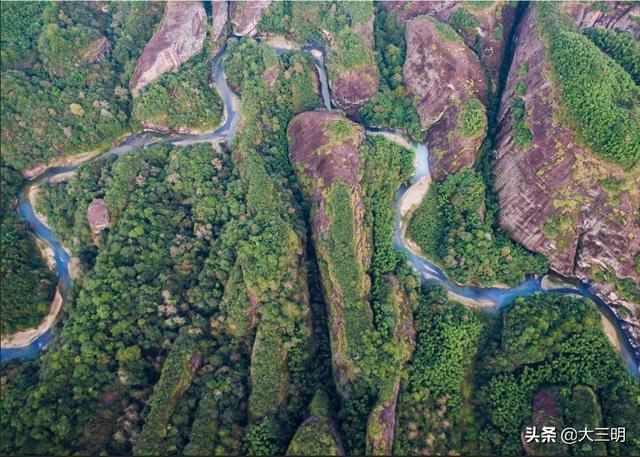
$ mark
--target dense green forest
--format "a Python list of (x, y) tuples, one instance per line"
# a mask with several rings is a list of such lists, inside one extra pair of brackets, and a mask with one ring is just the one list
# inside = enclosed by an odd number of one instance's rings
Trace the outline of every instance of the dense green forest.
[[(634, 167), (640, 159), (640, 88), (621, 64), (628, 68), (629, 64), (619, 60), (621, 55), (615, 55), (613, 40), (594, 40), (611, 53), (614, 59), (610, 58), (604, 53), (589, 39), (578, 31), (568, 18), (557, 11), (557, 7), (552, 3), (543, 3), (538, 6), (540, 17), (537, 24), (542, 30), (553, 66), (553, 72), (562, 90), (562, 100), (567, 109), (567, 117), (580, 136), (595, 154), (625, 166)], [(628, 59), (633, 60), (633, 53), (627, 52)]]
[(533, 273), (543, 274), (548, 268), (544, 257), (530, 253), (493, 227), (493, 214), (485, 208), (485, 185), (480, 174), (474, 170), (466, 168), (455, 174), (449, 175), (442, 183), (434, 183), (420, 206), (415, 212), (408, 225), (407, 232), (426, 255), (441, 264), (452, 279), (460, 283), (475, 283), (483, 285), (502, 283), (513, 286), (523, 281), (526, 275)]
[(23, 181), (18, 171), (59, 157), (106, 147), (128, 130), (130, 103), (128, 81), (139, 56), (162, 12), (162, 5), (139, 3), (116, 3), (106, 14), (98, 9), (71, 2), (50, 3), (38, 2), (29, 3), (3, 2), (1, 6), (2, 38), (0, 42), (1, 78), (1, 113), (2, 133), (0, 140), (2, 155), (2, 275), (3, 283), (2, 306), (2, 334), (36, 325), (48, 311), (55, 284), (53, 274), (49, 272), (32, 236), (11, 210), (13, 199)]
[[(421, 279), (396, 244), (398, 190), (412, 179), (415, 153), (363, 126), (398, 129), (417, 142), (426, 138), (403, 78), (406, 43), (402, 11), (371, 2), (272, 2), (258, 22), (257, 30), (324, 47), (331, 85), (351, 70), (379, 79), (377, 90), (359, 110), (324, 110), (318, 73), (308, 49), (275, 52), (261, 37), (228, 36), (221, 57), (227, 83), (241, 97), (235, 136), (182, 147), (161, 139), (123, 154), (95, 158), (78, 167), (66, 181), (42, 181), (36, 208), (74, 258), (75, 276), (50, 346), (33, 359), (4, 361), (0, 370), (0, 454), (32, 455), (503, 455), (528, 454), (633, 455), (640, 453), (640, 384), (627, 370), (603, 330), (602, 318), (594, 302), (571, 295), (536, 292), (492, 313), (460, 303), (439, 284)], [(15, 210), (15, 197), (26, 181), (19, 171), (60, 157), (106, 148), (127, 132), (146, 126), (169, 131), (213, 130), (222, 121), (223, 103), (211, 81), (210, 44), (175, 71), (162, 75), (133, 98), (128, 85), (137, 60), (162, 18), (162, 3), (2, 3), (2, 163), (1, 170), (2, 334), (37, 324), (47, 312), (57, 279), (40, 256), (36, 241)], [(520, 284), (527, 275), (547, 273), (546, 259), (523, 248), (498, 228), (499, 206), (493, 191), (492, 144), (496, 112), (487, 115), (479, 98), (464, 102), (456, 131), (468, 139), (489, 133), (475, 167), (465, 167), (435, 183), (407, 224), (407, 236), (455, 282), (483, 286)], [(627, 165), (633, 165), (638, 86), (630, 79), (635, 63), (628, 35), (590, 29), (581, 34), (543, 6), (544, 36), (571, 123), (597, 155)], [(523, 445), (522, 434), (528, 426), (626, 427), (627, 442)], [(519, 79), (510, 107), (519, 154), (533, 142), (525, 104), (527, 86)], [(480, 12), (488, 4), (469, 4), (454, 11), (442, 35), (472, 34), (479, 22), (465, 8)], [(86, 211), (94, 200), (103, 198), (111, 220), (105, 230), (92, 234)], [(635, 301), (634, 283), (604, 270), (595, 279), (620, 283)], [(595, 70), (601, 78), (591, 84), (582, 75)], [(586, 108), (595, 103), (597, 116), (588, 116)], [(213, 9), (206, 3), (209, 28)]]
[[(138, 2), (130, 3), (114, 3), (107, 13), (75, 2), (35, 3), (24, 9), (20, 3), (4, 2), (2, 6), (2, 106), (1, 119), (4, 127), (1, 142), (3, 159), (10, 165), (21, 170), (55, 158), (104, 148), (129, 130), (129, 118), (131, 98), (128, 85), (138, 57), (160, 19), (163, 7), (159, 4)], [(29, 48), (30, 53), (19, 52), (20, 48)], [(25, 35), (21, 32), (26, 28), (31, 32)]]
[[(602, 332), (601, 318), (592, 302), (574, 298), (549, 295), (539, 295), (526, 299), (518, 299), (513, 307), (505, 312), (503, 328), (481, 351), (477, 364), (476, 378), (479, 386), (477, 398), (481, 431), (478, 436), (479, 454), (512, 454), (521, 451), (520, 433), (535, 417), (535, 401), (532, 408), (532, 396), (543, 388), (550, 386), (556, 391), (553, 399), (567, 426), (586, 425), (591, 429), (601, 425), (607, 427), (625, 427), (627, 436), (638, 436), (640, 423), (637, 413), (640, 385), (614, 356), (612, 348)], [(631, 437), (625, 444), (606, 442), (607, 454), (631, 455), (640, 452), (638, 440)], [(599, 412), (597, 418), (577, 409), (576, 397), (586, 386)], [(597, 452), (599, 443), (584, 442), (571, 448), (571, 454), (591, 454)]]

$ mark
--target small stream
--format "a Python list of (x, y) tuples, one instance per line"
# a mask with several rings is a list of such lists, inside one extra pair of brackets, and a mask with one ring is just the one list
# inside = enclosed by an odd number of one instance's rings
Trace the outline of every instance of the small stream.
[[(367, 135), (382, 135), (403, 146), (409, 146), (415, 153), (416, 168), (410, 184), (401, 186), (397, 194), (395, 204), (395, 226), (393, 243), (396, 249), (406, 254), (409, 263), (425, 282), (441, 284), (454, 296), (461, 297), (479, 303), (485, 311), (495, 313), (512, 304), (517, 297), (524, 297), (543, 291), (540, 278), (530, 278), (513, 288), (480, 287), (459, 285), (449, 280), (439, 266), (413, 252), (404, 240), (402, 230), (402, 220), (398, 204), (405, 193), (420, 180), (429, 176), (428, 153), (426, 146), (411, 142), (404, 132), (382, 129), (367, 129)], [(214, 60), (212, 79), (224, 102), (225, 122), (220, 128), (200, 135), (175, 135), (144, 132), (131, 135), (116, 147), (99, 156), (121, 155), (134, 149), (168, 139), (172, 144), (181, 146), (204, 142), (228, 141), (233, 137), (239, 118), (239, 98), (227, 85), (222, 65), (222, 53)], [(26, 196), (31, 186), (38, 185), (54, 176), (77, 169), (82, 163), (67, 167), (53, 168), (26, 185), (20, 193), (18, 207), (20, 214), (33, 230), (37, 237), (43, 240), (55, 251), (56, 271), (64, 290), (71, 284), (68, 269), (70, 258), (52, 232), (35, 214)], [(580, 283), (576, 288), (566, 288), (551, 290), (546, 293), (577, 295), (593, 300), (602, 314), (615, 328), (622, 360), (634, 377), (640, 377), (640, 372), (636, 355), (617, 318), (604, 302), (589, 291), (587, 284)], [(317, 47), (301, 47), (278, 36), (264, 40), (279, 55), (293, 49), (302, 49), (312, 55), (321, 86), (321, 92), (324, 108), (331, 110), (330, 90), (328, 84), (323, 51)], [(1, 349), (0, 358), (3, 362), (13, 358), (34, 356), (52, 340), (52, 334), (49, 330), (26, 347), (17, 349)]]

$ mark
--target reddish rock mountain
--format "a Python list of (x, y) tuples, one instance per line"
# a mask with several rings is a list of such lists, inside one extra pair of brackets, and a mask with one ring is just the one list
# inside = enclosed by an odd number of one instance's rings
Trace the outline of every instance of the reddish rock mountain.
[(423, 129), (428, 130), (427, 145), (432, 153), (429, 158), (433, 179), (439, 180), (467, 165), (472, 165), (475, 160), (475, 155), (484, 137), (484, 131), (470, 137), (463, 135), (459, 128), (464, 102), (478, 98), (486, 104), (487, 90), (485, 74), (478, 58), (465, 44), (453, 29), (431, 17), (412, 19), (406, 25), (407, 54), (403, 70), (405, 83), (409, 91), (419, 96), (416, 106)]
[(137, 94), (139, 90), (165, 73), (171, 71), (176, 71), (180, 65), (202, 50), (206, 34), (206, 28), (207, 16), (202, 2), (167, 2), (164, 17), (159, 29), (146, 46), (137, 63), (130, 85), (133, 93)]
[[(329, 82), (331, 89), (332, 103), (352, 116), (378, 91), (379, 81), (378, 71), (373, 52), (373, 32), (374, 18), (373, 13), (367, 21), (352, 24), (351, 31), (353, 38), (335, 37), (329, 37), (333, 49), (330, 55), (332, 57), (329, 62)], [(354, 67), (345, 67), (342, 62), (348, 59), (342, 59), (339, 54), (354, 53), (353, 45), (359, 47), (358, 51), (362, 56), (362, 63)]]
[(606, 28), (616, 30), (624, 30), (632, 33), (638, 39), (640, 39), (640, 23), (637, 18), (640, 17), (640, 4), (628, 2), (609, 2), (605, 3), (593, 2), (563, 2), (561, 5), (562, 9), (570, 15), (573, 20), (581, 29), (592, 27)]
[(379, 82), (377, 70), (373, 67), (366, 67), (361, 71), (354, 69), (350, 69), (343, 72), (339, 72), (336, 78), (330, 78), (331, 95), (333, 104), (350, 114), (355, 114), (376, 92), (378, 88)]
[(234, 1), (229, 4), (229, 14), (233, 27), (233, 33), (238, 36), (254, 36), (257, 32), (257, 25), (271, 2), (270, 0), (261, 0), (257, 1)]
[(406, 22), (421, 15), (432, 15), (440, 21), (447, 23), (455, 28), (462, 23), (467, 25), (462, 29), (458, 29), (467, 46), (478, 51), (481, 60), (485, 65), (491, 76), (490, 85), (491, 90), (495, 91), (497, 86), (498, 74), (504, 53), (504, 46), (512, 28), (515, 16), (515, 7), (509, 3), (500, 1), (475, 3), (452, 1), (390, 1), (388, 2), (381, 2), (381, 6), (389, 12), (395, 12), (400, 22)]
[[(639, 346), (638, 306), (623, 300), (615, 290), (612, 277), (629, 278), (640, 287), (640, 276), (635, 268), (635, 257), (640, 251), (640, 228), (637, 216), (640, 205), (640, 170), (628, 171), (619, 166), (604, 162), (579, 143), (573, 130), (557, 119), (557, 110), (561, 104), (559, 90), (549, 78), (551, 71), (550, 63), (545, 59), (545, 48), (536, 25), (537, 8), (528, 8), (517, 32), (517, 46), (509, 74), (499, 114), (500, 128), (496, 141), (496, 185), (501, 211), (500, 225), (528, 248), (546, 256), (552, 269), (564, 275), (576, 277), (588, 282), (598, 279), (592, 290), (607, 302), (620, 306), (626, 306), (631, 313), (615, 311), (624, 320), (623, 325)], [(533, 138), (529, 147), (518, 147), (515, 141), (513, 115), (510, 102), (515, 96), (518, 84), (524, 103), (524, 121)], [(626, 184), (619, 189), (604, 188), (608, 180)], [(613, 24), (624, 22), (621, 18)], [(633, 312), (636, 317), (626, 317)]]
[(362, 346), (364, 333), (372, 328), (372, 311), (368, 302), (370, 279), (367, 274), (371, 261), (371, 233), (365, 221), (364, 193), (358, 175), (360, 167), (359, 148), (364, 139), (363, 129), (340, 114), (328, 111), (304, 112), (293, 118), (288, 127), (289, 153), (310, 208), (314, 239), (328, 316), (334, 378), (338, 392), (345, 398), (349, 397), (352, 383), (359, 377), (360, 370), (357, 357)]

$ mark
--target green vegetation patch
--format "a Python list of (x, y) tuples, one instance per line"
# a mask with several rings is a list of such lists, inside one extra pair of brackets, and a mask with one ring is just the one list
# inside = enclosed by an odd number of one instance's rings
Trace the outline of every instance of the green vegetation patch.
[[(476, 374), (476, 382), (480, 385), (477, 410), (480, 430), (477, 453), (482, 454), (514, 454), (522, 452), (520, 434), (525, 426), (531, 426), (532, 401), (534, 393), (544, 386), (558, 386), (558, 407), (565, 426), (586, 425), (592, 430), (599, 426), (610, 427), (626, 427), (626, 434), (640, 432), (640, 419), (636, 413), (640, 404), (640, 384), (626, 369), (604, 334), (600, 316), (594, 304), (587, 300), (550, 294), (537, 294), (527, 298), (518, 298), (513, 306), (504, 313), (504, 326), (501, 333), (487, 346), (478, 362), (484, 369)], [(626, 443), (607, 443), (607, 453), (630, 455), (638, 452), (638, 443), (628, 439)], [(598, 443), (578, 443), (577, 452), (592, 455), (603, 450)], [(611, 401), (611, 398), (626, 398), (623, 402)], [(579, 446), (592, 444), (592, 448)], [(598, 398), (603, 400), (598, 406)]]
[(335, 59), (328, 62), (330, 71), (338, 74), (340, 71), (354, 69), (362, 69), (367, 66), (374, 66), (373, 52), (366, 42), (362, 35), (349, 28), (345, 28), (339, 32), (336, 38), (337, 46)]
[(214, 129), (222, 119), (223, 110), (222, 101), (213, 83), (209, 82), (212, 66), (207, 60), (207, 52), (203, 51), (200, 56), (193, 58), (181, 67), (177, 73), (166, 73), (143, 89), (141, 94), (134, 101), (132, 116), (135, 121), (141, 124), (149, 125), (162, 130), (199, 132)]
[(461, 108), (460, 122), (459, 127), (463, 138), (476, 138), (485, 134), (487, 127), (487, 119), (484, 106), (480, 100), (474, 98), (464, 102)]
[(427, 447), (434, 453), (443, 454), (460, 449), (462, 437), (461, 432), (472, 425), (473, 415), (464, 409), (464, 385), (470, 383), (464, 373), (471, 367), (478, 346), (482, 325), (477, 313), (447, 299), (444, 289), (438, 286), (423, 287), (414, 315), (416, 331), (416, 346), (413, 358), (407, 368), (408, 378), (402, 385), (397, 408), (397, 421), (394, 454), (401, 455), (417, 454)]
[(600, 49), (611, 57), (631, 75), (636, 84), (640, 84), (640, 44), (637, 38), (631, 33), (627, 31), (621, 31), (599, 28), (589, 28), (584, 31), (585, 35), (595, 43)]
[(569, 25), (570, 21), (551, 3), (539, 7), (540, 14), (539, 23), (542, 28), (553, 70), (560, 87), (567, 118), (575, 128), (579, 138), (598, 156), (626, 167), (634, 167), (640, 159), (640, 88), (620, 65), (601, 51), (593, 42)]
[(167, 425), (179, 396), (188, 388), (191, 382), (195, 368), (192, 363), (195, 347), (189, 336), (182, 336), (176, 340), (165, 362), (160, 379), (154, 388), (153, 394), (149, 402), (149, 413), (145, 419), (143, 428), (137, 443), (133, 450), (134, 455), (154, 455), (163, 454), (165, 450), (163, 444), (167, 431)]
[(434, 259), (442, 265), (451, 278), (460, 283), (467, 283), (471, 282), (488, 285), (498, 282), (515, 285), (523, 281), (527, 274), (543, 274), (547, 268), (546, 262), (541, 256), (530, 253), (501, 233), (492, 228), (491, 214), (485, 211), (485, 185), (480, 175), (471, 169), (465, 169), (449, 176), (441, 183), (434, 183), (427, 195), (409, 223), (407, 233), (418, 245), (426, 255)]
[(449, 21), (452, 27), (457, 30), (465, 34), (470, 34), (478, 25), (477, 19), (464, 8), (460, 8), (455, 11), (451, 16)]
[(403, 130), (412, 138), (422, 142), (426, 137), (426, 132), (422, 129), (419, 116), (415, 108), (414, 101), (404, 85), (402, 72), (406, 51), (404, 25), (397, 18), (397, 12), (387, 12), (382, 8), (378, 7), (374, 24), (376, 57), (381, 79), (380, 89), (360, 110), (359, 115), (365, 125)]
[[(105, 13), (77, 2), (59, 3), (2, 5), (2, 102), (1, 118), (3, 134), (0, 140), (4, 162), (21, 170), (39, 163), (46, 163), (54, 158), (105, 148), (130, 129), (130, 95), (128, 84), (136, 62), (162, 15), (162, 5), (149, 3), (117, 3)], [(25, 35), (18, 40), (17, 26)], [(30, 51), (23, 54), (23, 47), (28, 47)]]
[(526, 113), (525, 101), (523, 97), (518, 96), (514, 96), (509, 101), (514, 139), (517, 147), (524, 150), (529, 148), (533, 140), (533, 136), (531, 131), (529, 122), (525, 119)]

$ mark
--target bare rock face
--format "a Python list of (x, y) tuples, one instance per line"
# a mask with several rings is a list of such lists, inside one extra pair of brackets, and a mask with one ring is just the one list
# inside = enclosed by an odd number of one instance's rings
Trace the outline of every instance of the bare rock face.
[(182, 64), (202, 50), (206, 34), (206, 25), (207, 19), (205, 10), (200, 0), (191, 2), (167, 2), (164, 17), (159, 29), (146, 46), (137, 63), (130, 85), (134, 94), (164, 73), (177, 70)]
[(624, 30), (630, 32), (638, 39), (640, 39), (640, 22), (633, 17), (640, 17), (640, 4), (629, 2), (610, 2), (604, 3), (592, 2), (562, 2), (561, 7), (573, 20), (581, 29), (593, 27), (613, 29), (614, 30)]
[[(604, 162), (578, 143), (573, 130), (557, 119), (556, 112), (561, 103), (558, 90), (549, 78), (550, 62), (545, 61), (544, 44), (536, 29), (537, 8), (530, 8), (524, 16), (517, 32), (518, 42), (499, 112), (500, 128), (496, 141), (496, 184), (501, 211), (499, 224), (528, 249), (541, 253), (547, 258), (552, 269), (566, 276), (575, 277), (592, 284), (591, 290), (607, 303), (614, 305), (613, 311), (623, 320), (623, 325), (630, 336), (636, 335), (634, 345), (640, 348), (640, 322), (638, 306), (622, 300), (614, 285), (602, 283), (603, 272), (631, 280), (640, 287), (640, 276), (635, 268), (635, 257), (640, 251), (640, 228), (637, 216), (640, 205), (640, 171), (626, 171), (617, 165)], [(533, 138), (529, 147), (519, 147), (515, 140), (513, 115), (510, 102), (515, 96), (516, 87), (519, 83), (527, 89), (522, 97), (525, 106), (524, 117)], [(608, 179), (627, 184), (617, 191), (604, 189)], [(633, 313), (630, 318), (618, 311), (622, 305)]]
[(375, 68), (367, 67), (362, 71), (351, 69), (340, 73), (336, 79), (330, 79), (332, 102), (337, 106), (349, 114), (353, 114), (359, 110), (377, 91), (379, 83), (378, 74)]
[(233, 27), (233, 33), (238, 36), (254, 36), (257, 32), (257, 25), (271, 2), (270, 0), (258, 0), (254, 1), (232, 1), (229, 7), (229, 13)]
[(464, 30), (460, 30), (462, 38), (469, 47), (478, 50), (481, 60), (491, 76), (490, 87), (492, 91), (497, 90), (498, 74), (504, 55), (506, 40), (510, 33), (514, 22), (516, 10), (514, 6), (507, 2), (498, 1), (473, 4), (457, 1), (389, 1), (380, 3), (385, 10), (397, 14), (397, 19), (404, 23), (421, 15), (430, 15), (456, 28), (456, 18), (464, 16), (474, 24)]
[(90, 46), (84, 51), (82, 56), (82, 60), (87, 63), (94, 63), (101, 62), (111, 50), (111, 43), (106, 37), (102, 36), (92, 42)]
[(476, 98), (486, 103), (487, 95), (486, 81), (480, 61), (451, 28), (433, 18), (417, 18), (409, 21), (406, 25), (407, 54), (403, 70), (405, 83), (410, 92), (419, 96), (416, 106), (423, 129), (430, 130), (427, 139), (427, 144), (432, 153), (429, 158), (433, 179), (440, 180), (464, 166), (474, 164), (475, 155), (483, 139), (484, 133), (468, 138), (464, 137), (458, 128), (463, 106), (466, 101)]
[(96, 234), (100, 232), (109, 226), (109, 213), (104, 200), (102, 199), (95, 199), (89, 204), (87, 211), (87, 219), (89, 223), (92, 233)]
[(293, 118), (288, 127), (290, 141), (289, 154), (310, 207), (314, 243), (316, 248), (328, 316), (334, 378), (338, 392), (345, 398), (349, 397), (351, 384), (358, 378), (360, 370), (357, 357), (361, 350), (365, 332), (372, 327), (373, 314), (368, 302), (370, 282), (367, 272), (370, 266), (372, 245), (371, 231), (365, 222), (364, 194), (359, 178), (360, 161), (358, 149), (364, 138), (363, 128), (335, 112), (325, 111), (304, 112)]
[(27, 170), (22, 170), (22, 174), (26, 180), (31, 180), (45, 172), (47, 170), (47, 166), (43, 164), (39, 164)]
[(227, 35), (228, 9), (228, 2), (226, 1), (212, 1), (212, 20), (211, 37), (213, 46), (212, 50), (212, 54), (216, 54), (223, 48)]

